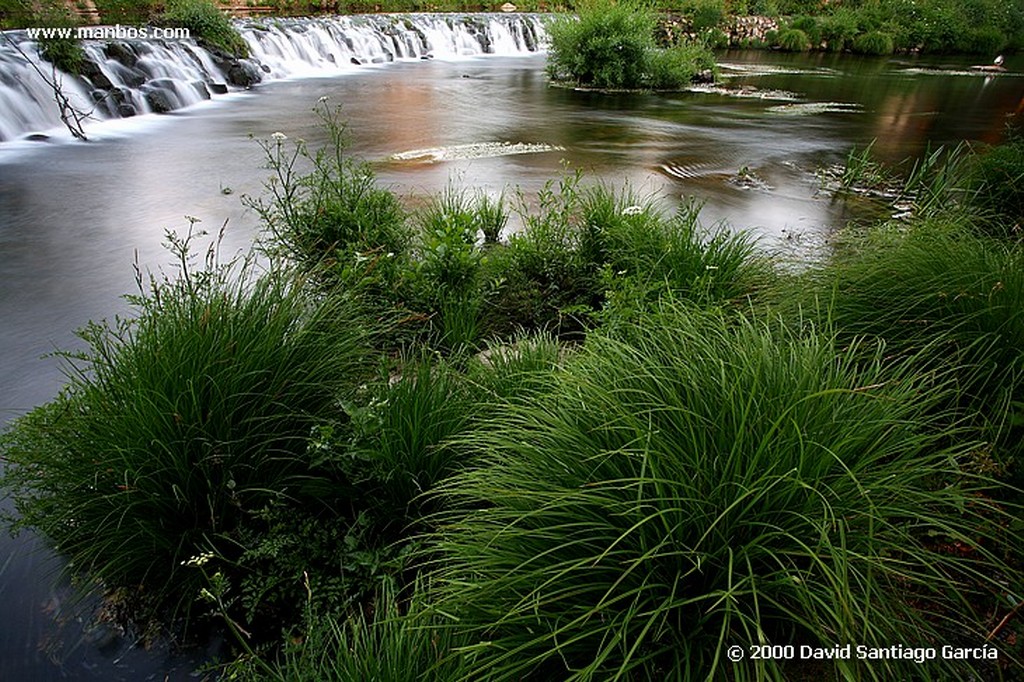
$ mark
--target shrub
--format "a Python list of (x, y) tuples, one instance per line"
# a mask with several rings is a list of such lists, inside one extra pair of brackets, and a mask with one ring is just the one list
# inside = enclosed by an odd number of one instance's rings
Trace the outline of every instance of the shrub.
[(703, 62), (713, 58), (707, 50), (692, 49), (663, 56), (658, 55), (654, 37), (656, 18), (648, 7), (633, 0), (588, 0), (577, 8), (579, 19), (563, 15), (548, 23), (550, 42), (548, 56), (548, 73), (553, 80), (600, 88), (637, 88), (660, 87), (650, 79), (653, 73), (660, 82), (684, 83), (700, 70), (700, 65), (685, 62), (685, 57), (698, 58)]
[(830, 16), (822, 17), (820, 25), (821, 38), (829, 51), (838, 52), (847, 48), (858, 32), (856, 17), (851, 10), (844, 8), (839, 8)]
[(164, 3), (159, 0), (94, 0), (95, 5), (100, 14), (102, 21), (106, 24), (144, 24), (158, 18)]
[(812, 16), (805, 15), (794, 18), (789, 24), (788, 28), (797, 29), (803, 31), (807, 37), (811, 46), (816, 49), (821, 45), (822, 39), (822, 35), (821, 26), (818, 19)]
[(554, 80), (573, 82), (582, 85), (603, 88), (640, 88), (647, 53), (655, 48), (653, 36), (655, 23), (652, 13), (636, 3), (607, 0), (593, 0), (577, 7), (578, 18), (566, 16), (556, 18), (547, 25), (550, 42), (548, 54), (548, 72)]
[(249, 47), (229, 19), (212, 0), (169, 0), (161, 20), (166, 25), (188, 28), (192, 37), (198, 42), (214, 49), (218, 49), (236, 57), (244, 58), (249, 56)]
[[(478, 643), (460, 650), (477, 663), (476, 679), (661, 679), (782, 677), (774, 660), (735, 665), (724, 658), (724, 642), (831, 645), (841, 641), (888, 647), (893, 642), (949, 641), (947, 627), (975, 643), (984, 641), (983, 610), (970, 607), (979, 594), (999, 595), (1003, 575), (1017, 585), (1021, 577), (984, 548), (1008, 518), (979, 493), (986, 483), (960, 474), (955, 465), (968, 448), (948, 448), (926, 411), (944, 390), (925, 380), (886, 370), (880, 350), (866, 364), (855, 345), (837, 353), (830, 334), (791, 332), (783, 325), (670, 308), (613, 337), (592, 335), (543, 400), (512, 407), (464, 439), (478, 449), (482, 465), (441, 485), (444, 502), (454, 509), (438, 537), (448, 586), (438, 610), (453, 615)], [(877, 660), (869, 673), (878, 679), (965, 673), (970, 662)], [(941, 550), (948, 542), (969, 544), (971, 558)], [(979, 574), (974, 563), (983, 556), (994, 569)], [(853, 675), (865, 669), (840, 662), (837, 667)], [(958, 484), (936, 485), (952, 476)]]
[(713, 55), (709, 49), (702, 45), (694, 43), (686, 43), (663, 49), (648, 51), (644, 80), (652, 89), (667, 90), (683, 88), (703, 74), (714, 74), (717, 69)]
[[(349, 156), (346, 152), (348, 141), (346, 129), (339, 119), (339, 112), (323, 102), (317, 110), (328, 133), (328, 143), (314, 152), (301, 142), (289, 148), (284, 133), (275, 133), (272, 140), (262, 143), (272, 176), (266, 185), (270, 199), (247, 199), (247, 203), (260, 215), (265, 227), (264, 246), (272, 255), (286, 257), (328, 284), (359, 292), (375, 303), (393, 302), (397, 291), (403, 287), (402, 278), (410, 269), (412, 237), (403, 208), (394, 193), (378, 186), (375, 175), (368, 165)], [(309, 173), (299, 174), (296, 166), (300, 160), (313, 166)]]
[(719, 27), (724, 21), (726, 14), (725, 4), (723, 0), (698, 0), (693, 3), (692, 7), (684, 7), (683, 11), (691, 16), (692, 25), (695, 32), (700, 32)]
[(40, 57), (52, 63), (55, 68), (66, 73), (77, 75), (81, 73), (86, 57), (84, 50), (77, 38), (53, 37), (39, 37)]
[(892, 36), (887, 33), (874, 31), (856, 36), (853, 41), (851, 47), (852, 51), (859, 54), (876, 55), (888, 55), (893, 53), (894, 49), (894, 42)]
[(338, 399), (365, 377), (366, 333), (357, 316), (335, 298), (310, 297), (292, 276), (276, 271), (258, 275), (252, 264), (194, 270), (187, 255), (190, 238), (170, 238), (182, 266), (179, 279), (152, 280), (132, 300), (138, 316), (113, 323), (92, 323), (80, 332), (86, 350), (65, 354), (69, 382), (58, 398), (16, 422), (0, 446), (7, 467), (3, 484), (13, 490), (22, 526), (36, 527), (70, 558), (74, 571), (88, 573), (107, 589), (140, 589), (157, 610), (187, 611), (204, 583), (200, 573), (181, 564), (207, 550), (229, 558), (238, 556), (234, 538), (252, 513), (274, 501), (299, 499), (324, 476), (306, 449), (313, 427), (335, 413)]
[(777, 35), (775, 42), (783, 51), (796, 52), (806, 51), (810, 49), (810, 41), (806, 33), (798, 29), (791, 28), (787, 28), (780, 31)]
[[(72, 37), (54, 36), (39, 36), (38, 43), (40, 56), (59, 70), (72, 75), (80, 75), (87, 57), (79, 39)], [(48, 27), (72, 29), (78, 25), (78, 21), (66, 8), (48, 7), (37, 17), (37, 22)]]

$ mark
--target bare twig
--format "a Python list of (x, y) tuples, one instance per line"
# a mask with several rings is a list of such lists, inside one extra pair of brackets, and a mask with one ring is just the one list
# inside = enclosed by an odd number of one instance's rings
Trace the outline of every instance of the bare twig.
[(61, 120), (74, 138), (84, 141), (88, 139), (83, 130), (83, 122), (91, 117), (91, 112), (83, 112), (78, 110), (63, 91), (62, 82), (55, 65), (52, 70), (52, 77), (48, 77), (40, 67), (30, 59), (17, 43), (5, 31), (0, 31), (4, 38), (41, 78), (53, 92)]
[(998, 635), (1001, 631), (1018, 613), (1024, 605), (1024, 600), (1020, 600), (1017, 604), (999, 623), (989, 634), (986, 638), (986, 641), (990, 641)]

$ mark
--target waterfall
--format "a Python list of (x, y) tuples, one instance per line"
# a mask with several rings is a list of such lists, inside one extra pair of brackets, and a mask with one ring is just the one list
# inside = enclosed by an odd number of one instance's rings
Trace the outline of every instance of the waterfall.
[(237, 59), (199, 46), (191, 39), (176, 40), (131, 38), (81, 41), (88, 59), (80, 77), (58, 72), (39, 56), (37, 44), (23, 31), (8, 31), (0, 39), (0, 143), (62, 126), (52, 89), (40, 74), (55, 75), (75, 108), (99, 120), (166, 112), (186, 107), (220, 94), (245, 89), (260, 81), (307, 76), (328, 76), (351, 72), (363, 65), (432, 58), (449, 59), (488, 54), (499, 55), (525, 54), (543, 49), (546, 38), (540, 17), (526, 14), (411, 14), (407, 15), (368, 15), (322, 18), (277, 18), (234, 22), (250, 49), (250, 59)]

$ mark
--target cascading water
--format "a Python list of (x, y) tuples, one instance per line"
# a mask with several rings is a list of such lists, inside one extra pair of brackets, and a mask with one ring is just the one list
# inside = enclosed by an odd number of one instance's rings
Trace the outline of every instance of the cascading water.
[(465, 15), (416, 14), (242, 21), (235, 23), (250, 49), (250, 59), (238, 60), (199, 46), (193, 40), (119, 39), (110, 41), (86, 40), (82, 43), (88, 58), (82, 77), (61, 73), (39, 57), (37, 44), (23, 31), (8, 31), (0, 40), (0, 143), (62, 126), (53, 90), (44, 77), (56, 79), (73, 106), (99, 120), (165, 112), (186, 107), (233, 89), (244, 89), (262, 80), (345, 73), (362, 65), (423, 58), (454, 58), (487, 54), (512, 55), (542, 50), (545, 36), (540, 18), (534, 15), (473, 14)]

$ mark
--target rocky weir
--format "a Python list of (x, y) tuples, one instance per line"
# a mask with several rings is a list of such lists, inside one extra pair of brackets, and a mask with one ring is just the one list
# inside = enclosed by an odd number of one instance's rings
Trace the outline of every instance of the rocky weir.
[(522, 54), (543, 50), (546, 38), (540, 16), (528, 14), (410, 14), (317, 18), (238, 20), (236, 25), (248, 45), (251, 56), (244, 60), (186, 39), (174, 40), (131, 37), (82, 41), (87, 58), (80, 75), (62, 73), (40, 57), (37, 42), (24, 31), (9, 31), (0, 36), (0, 142), (24, 138), (42, 139), (62, 125), (52, 82), (56, 82), (77, 110), (88, 113), (91, 119), (101, 120), (171, 112), (232, 91), (244, 90), (264, 81), (302, 76), (341, 74), (370, 64), (384, 64), (400, 60)]

